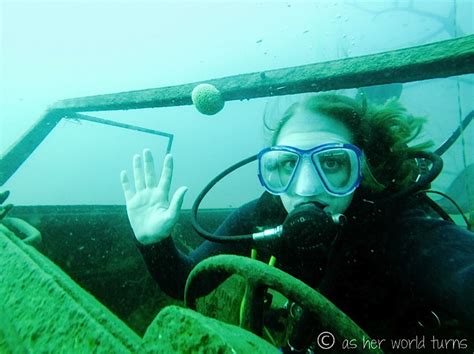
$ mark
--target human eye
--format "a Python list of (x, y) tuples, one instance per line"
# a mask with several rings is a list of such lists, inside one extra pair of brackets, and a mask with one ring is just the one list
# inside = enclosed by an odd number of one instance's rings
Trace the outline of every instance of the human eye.
[(340, 170), (346, 166), (347, 162), (347, 160), (344, 153), (329, 153), (322, 155), (320, 158), (320, 163), (323, 169), (327, 172), (336, 172)]
[(327, 158), (323, 160), (322, 164), (324, 169), (327, 170), (335, 170), (340, 167), (340, 163), (337, 159), (331, 158)]
[(296, 166), (297, 162), (297, 157), (292, 155), (281, 155), (279, 161), (280, 170), (290, 173), (293, 171)]

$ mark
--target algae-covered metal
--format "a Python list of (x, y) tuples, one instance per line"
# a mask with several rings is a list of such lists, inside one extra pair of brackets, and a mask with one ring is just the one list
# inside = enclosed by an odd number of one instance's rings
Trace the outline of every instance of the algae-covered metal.
[(148, 328), (143, 339), (96, 299), (78, 285), (56, 265), (32, 246), (27, 245), (5, 226), (0, 224), (0, 299), (0, 353), (79, 353), (172, 353), (206, 352), (233, 353), (278, 353), (277, 349), (258, 337), (235, 326), (225, 324), (216, 320), (210, 319), (191, 310), (170, 306), (163, 309)]

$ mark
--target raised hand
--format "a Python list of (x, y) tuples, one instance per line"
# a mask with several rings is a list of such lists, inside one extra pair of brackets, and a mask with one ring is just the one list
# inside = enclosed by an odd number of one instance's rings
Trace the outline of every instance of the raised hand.
[(143, 158), (138, 154), (133, 157), (133, 163), (135, 191), (132, 189), (131, 184), (126, 171), (122, 171), (120, 176), (126, 202), (128, 217), (135, 235), (138, 241), (143, 244), (150, 244), (158, 242), (170, 236), (172, 229), (178, 220), (184, 196), (188, 188), (183, 186), (177, 189), (173, 195), (171, 201), (169, 201), (169, 193), (173, 171), (173, 159), (171, 154), (166, 155), (163, 164), (162, 172), (159, 182), (157, 182), (152, 153), (148, 148), (143, 151)]

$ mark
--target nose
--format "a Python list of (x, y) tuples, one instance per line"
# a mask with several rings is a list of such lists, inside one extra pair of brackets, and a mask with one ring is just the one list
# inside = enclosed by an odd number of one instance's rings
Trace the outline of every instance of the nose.
[(302, 160), (293, 182), (294, 186), (294, 193), (301, 196), (312, 196), (317, 195), (324, 192), (324, 188), (321, 181), (319, 176), (313, 165), (307, 158)]

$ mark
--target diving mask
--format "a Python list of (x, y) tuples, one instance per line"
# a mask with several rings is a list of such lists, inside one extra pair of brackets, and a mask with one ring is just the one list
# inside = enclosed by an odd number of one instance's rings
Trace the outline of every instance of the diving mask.
[(361, 167), (362, 152), (359, 148), (351, 144), (335, 143), (327, 143), (307, 150), (303, 150), (290, 146), (279, 145), (266, 148), (260, 151), (258, 158), (259, 180), (269, 193), (278, 195), (287, 192), (290, 187), (297, 179), (306, 176), (299, 176), (302, 169), (309, 164), (315, 175), (319, 180), (327, 193), (334, 196), (345, 196), (351, 194), (359, 185), (362, 178)]

